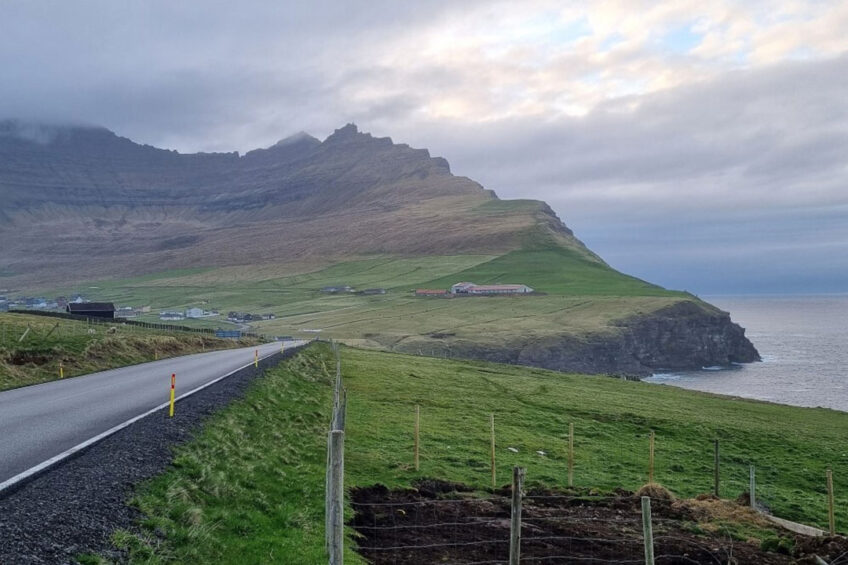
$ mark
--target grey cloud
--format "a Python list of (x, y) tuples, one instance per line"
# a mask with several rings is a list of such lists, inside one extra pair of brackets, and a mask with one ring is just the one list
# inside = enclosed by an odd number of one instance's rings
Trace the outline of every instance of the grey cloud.
[[(490, 69), (429, 65), (410, 57), (408, 63), (389, 67), (381, 56), (416, 28), (447, 22), (469, 9), (469, 3), (370, 1), (291, 3), (264, 1), (241, 5), (230, 2), (102, 2), (83, 3), (11, 1), (0, 6), (0, 116), (103, 125), (137, 141), (182, 150), (251, 150), (303, 129), (321, 138), (343, 123), (357, 121), (361, 129), (446, 156), (454, 172), (474, 178), (503, 196), (546, 199), (586, 242), (614, 265), (647, 279), (696, 291), (760, 288), (846, 289), (848, 265), (834, 253), (845, 248), (848, 198), (848, 55), (827, 60), (780, 63), (770, 67), (730, 72), (709, 81), (646, 95), (609, 100), (579, 119), (542, 114), (478, 123), (459, 119), (422, 121), (422, 107), (445, 92), (478, 93), (498, 84), (501, 76)], [(574, 53), (561, 56), (551, 68), (579, 76), (597, 70)], [(639, 52), (622, 50), (611, 57), (637, 65)], [(542, 94), (548, 102), (561, 94), (553, 83)], [(780, 265), (793, 264), (791, 274)]]

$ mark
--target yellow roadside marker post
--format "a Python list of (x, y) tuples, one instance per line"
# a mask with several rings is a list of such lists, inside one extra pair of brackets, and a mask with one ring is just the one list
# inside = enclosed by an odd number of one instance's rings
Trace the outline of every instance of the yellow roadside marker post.
[(170, 398), (169, 413), (169, 417), (174, 417), (175, 393), (175, 374), (172, 374), (171, 377)]
[(63, 364), (64, 363), (60, 362), (59, 367), (59, 373), (60, 379), (63, 379), (64, 377)]
[(254, 366), (257, 368), (258, 368), (258, 349), (255, 350)]

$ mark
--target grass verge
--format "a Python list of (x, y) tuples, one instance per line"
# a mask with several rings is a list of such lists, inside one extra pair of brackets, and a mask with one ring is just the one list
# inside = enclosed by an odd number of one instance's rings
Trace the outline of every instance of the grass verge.
[(253, 339), (235, 340), (219, 339), (208, 335), (186, 332), (166, 332), (133, 326), (90, 324), (86, 322), (20, 314), (5, 314), (0, 314), (0, 390), (4, 390), (59, 379), (61, 366), (65, 378), (98, 371), (192, 353), (252, 345), (259, 342)]
[[(499, 486), (508, 483), (512, 465), (526, 466), (529, 485), (561, 488), (566, 482), (567, 423), (576, 424), (575, 485), (608, 490), (619, 487), (635, 490), (647, 481), (649, 429), (656, 432), (656, 479), (681, 498), (711, 491), (713, 437), (722, 440), (722, 496), (733, 499), (747, 490), (749, 462), (758, 466), (758, 499), (781, 517), (821, 526), (826, 526), (825, 467), (834, 468), (838, 528), (848, 521), (848, 465), (840, 445), (848, 430), (848, 414), (822, 409), (806, 409), (724, 397), (656, 385), (486, 363), (454, 361), (345, 348), (342, 357), (348, 400), (346, 452), (346, 486), (383, 485), (406, 488), (419, 478), (432, 477), (462, 482), (481, 490), (490, 488), (488, 414), (495, 413)], [(285, 362), (255, 384), (246, 396), (214, 417), (195, 441), (178, 449), (173, 469), (143, 487), (134, 501), (144, 516), (140, 533), (119, 532), (114, 540), (138, 563), (195, 562), (323, 562), (323, 494), (326, 432), (330, 418), (332, 357), (328, 347), (316, 345)], [(421, 470), (412, 469), (412, 434), (415, 403), (421, 406)], [(745, 536), (764, 534), (733, 523), (732, 516), (722, 520)], [(349, 552), (349, 562), (359, 563), (358, 557)]]
[[(332, 381), (326, 367), (334, 366), (325, 346), (313, 346), (269, 371), (245, 396), (211, 418), (194, 441), (177, 449), (173, 468), (142, 487), (132, 503), (144, 514), (140, 532), (119, 531), (113, 537), (114, 544), (127, 551), (132, 563), (324, 563), (324, 475), (326, 451), (326, 432), (332, 408)], [(351, 551), (348, 562), (356, 563), (356, 557)]]

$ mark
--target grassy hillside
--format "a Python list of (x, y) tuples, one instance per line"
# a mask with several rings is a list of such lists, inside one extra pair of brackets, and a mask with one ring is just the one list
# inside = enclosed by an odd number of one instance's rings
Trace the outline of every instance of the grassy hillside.
[(169, 357), (204, 351), (252, 345), (256, 340), (232, 340), (218, 339), (207, 335), (176, 331), (168, 332), (118, 324), (108, 325), (22, 314), (2, 313), (0, 317), (0, 391), (60, 378), (60, 363), (66, 378), (87, 373)]
[[(779, 516), (821, 526), (826, 525), (825, 467), (833, 467), (836, 487), (838, 529), (844, 531), (848, 522), (848, 468), (841, 444), (848, 430), (848, 414), (819, 409), (798, 408), (717, 396), (661, 386), (493, 364), (454, 361), (344, 348), (341, 359), (348, 395), (345, 473), (347, 487), (368, 485), (409, 486), (421, 476), (460, 481), (482, 490), (490, 485), (488, 416), (495, 413), (499, 484), (507, 484), (512, 465), (526, 466), (529, 484), (561, 488), (566, 482), (566, 435), (569, 422), (575, 423), (576, 486), (633, 489), (646, 482), (649, 430), (656, 431), (656, 480), (685, 498), (711, 490), (713, 438), (722, 440), (722, 496), (734, 499), (747, 489), (748, 464), (758, 466), (758, 498)], [(134, 503), (144, 512), (141, 535), (120, 532), (115, 538), (119, 545), (130, 548), (133, 563), (188, 562), (323, 562), (323, 490), (326, 429), (330, 418), (331, 390), (327, 368), (334, 363), (328, 347), (315, 345), (274, 370), (252, 388), (247, 397), (218, 414), (194, 442), (179, 449), (174, 468), (142, 488)], [(421, 471), (411, 468), (414, 405), (421, 405)]]
[(479, 284), (516, 283), (526, 284), (541, 292), (560, 295), (631, 297), (629, 296), (685, 296), (685, 294), (674, 292), (621, 273), (570, 248), (564, 247), (551, 247), (547, 249), (514, 251), (446, 277), (435, 279), (427, 283), (428, 287), (440, 288), (447, 287), (459, 280), (468, 280)]
[[(321, 335), (368, 347), (397, 348), (449, 356), (455, 342), (498, 343), (515, 338), (528, 339), (561, 334), (578, 335), (616, 331), (616, 321), (635, 315), (652, 312), (692, 296), (679, 292), (669, 291), (618, 272), (585, 254), (570, 248), (556, 246), (513, 252), (501, 256), (469, 255), (404, 258), (378, 257), (324, 266), (309, 263), (169, 272), (131, 279), (95, 283), (87, 294), (127, 305), (152, 305), (154, 310), (179, 309), (192, 306), (259, 313), (273, 312), (277, 319), (252, 324), (258, 331), (268, 334), (310, 337), (314, 334), (302, 331), (321, 329)], [(449, 300), (414, 297), (413, 288), (446, 288), (462, 279), (482, 283), (503, 282), (526, 283), (539, 291), (539, 296)], [(347, 284), (357, 289), (386, 288), (386, 295), (323, 294), (321, 287)], [(215, 325), (227, 324), (220, 319), (209, 319), (197, 324)], [(85, 289), (65, 288), (55, 292), (65, 294)], [(443, 336), (437, 340), (428, 338), (432, 333)]]

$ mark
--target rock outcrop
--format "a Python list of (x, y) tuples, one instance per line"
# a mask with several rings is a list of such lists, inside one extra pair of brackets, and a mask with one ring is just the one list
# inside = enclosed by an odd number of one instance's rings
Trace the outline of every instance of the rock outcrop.
[(580, 335), (566, 333), (529, 339), (515, 338), (494, 346), (463, 340), (434, 339), (426, 343), (419, 341), (399, 344), (396, 349), (410, 353), (424, 353), (537, 367), (559, 371), (590, 374), (604, 374), (634, 378), (645, 377), (662, 370), (682, 370), (760, 361), (760, 357), (755, 347), (745, 336), (745, 329), (732, 321), (729, 314), (704, 303), (684, 299), (670, 306), (645, 315), (635, 316), (621, 322), (609, 331)]

